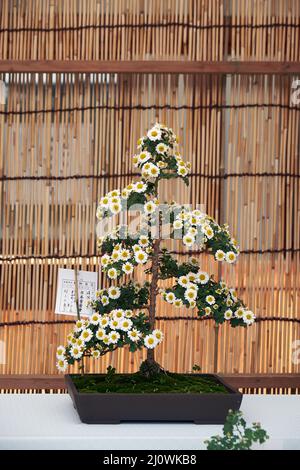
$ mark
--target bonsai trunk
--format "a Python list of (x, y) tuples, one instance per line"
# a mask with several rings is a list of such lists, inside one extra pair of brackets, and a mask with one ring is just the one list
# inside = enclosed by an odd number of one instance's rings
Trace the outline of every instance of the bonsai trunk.
[[(156, 306), (158, 290), (159, 263), (160, 243), (161, 239), (159, 234), (159, 238), (155, 240), (153, 249), (152, 266), (152, 277), (150, 287), (150, 292), (149, 315), (149, 321), (152, 331), (155, 327), (155, 318)], [(147, 349), (147, 359), (148, 363), (155, 364), (154, 353), (154, 349)]]
[[(159, 266), (160, 243), (161, 241), (161, 216), (159, 212), (158, 217), (158, 230), (157, 239), (155, 239), (153, 247), (152, 264), (152, 277), (150, 287), (149, 310), (149, 323), (152, 331), (155, 327), (155, 322), (156, 306), (158, 290)], [(158, 369), (162, 369), (156, 362), (154, 356), (154, 349), (147, 349), (147, 359), (146, 361), (150, 367), (156, 365)], [(158, 181), (156, 181), (155, 186), (155, 196), (158, 197)]]

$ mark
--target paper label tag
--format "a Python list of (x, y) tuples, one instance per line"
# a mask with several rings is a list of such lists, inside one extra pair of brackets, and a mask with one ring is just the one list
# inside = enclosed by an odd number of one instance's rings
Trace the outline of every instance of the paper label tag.
[[(55, 312), (57, 314), (72, 315), (77, 315), (75, 296), (75, 270), (58, 268), (58, 277), (56, 301)], [(87, 300), (94, 300), (96, 295), (98, 276), (98, 272), (82, 271), (78, 271), (78, 291), (79, 309), (80, 315), (87, 316), (91, 314), (91, 310), (87, 305)]]

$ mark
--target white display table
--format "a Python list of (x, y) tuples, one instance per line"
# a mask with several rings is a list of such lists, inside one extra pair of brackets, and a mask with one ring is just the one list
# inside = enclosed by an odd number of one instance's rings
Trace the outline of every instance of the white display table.
[[(0, 449), (61, 449), (130, 450), (134, 449), (155, 450), (197, 450), (205, 448), (203, 441), (213, 435), (221, 432), (222, 425), (203, 425), (172, 423), (161, 424), (157, 423), (126, 423), (118, 425), (89, 425), (81, 423), (68, 395), (58, 394), (0, 394)], [(260, 422), (271, 438), (261, 449), (300, 449), (300, 396), (244, 395), (241, 408), (248, 423)]]

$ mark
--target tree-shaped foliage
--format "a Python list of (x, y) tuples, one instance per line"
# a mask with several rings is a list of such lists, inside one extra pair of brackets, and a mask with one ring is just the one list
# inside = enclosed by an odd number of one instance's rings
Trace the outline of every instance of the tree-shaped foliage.
[[(177, 150), (178, 142), (173, 130), (161, 124), (156, 124), (138, 142), (139, 153), (133, 157), (134, 166), (141, 170), (141, 179), (130, 184), (122, 190), (116, 189), (102, 197), (97, 208), (97, 218), (101, 221), (138, 209), (141, 215), (139, 226), (132, 231), (129, 223), (121, 223), (99, 238), (98, 243), (101, 254), (101, 265), (111, 284), (110, 288), (98, 290), (96, 299), (91, 303), (92, 314), (88, 319), (80, 319), (76, 322), (74, 330), (68, 337), (67, 347), (59, 346), (57, 350), (57, 366), (62, 372), (70, 365), (86, 356), (98, 358), (120, 347), (128, 346), (132, 352), (143, 347), (147, 347), (147, 361), (143, 364), (144, 368), (155, 366), (154, 349), (163, 339), (165, 333), (155, 328), (156, 303), (158, 294), (175, 308), (187, 307), (197, 310), (198, 315), (210, 317), (218, 324), (229, 322), (232, 327), (251, 325), (255, 319), (254, 314), (238, 299), (234, 289), (229, 289), (225, 283), (214, 280), (212, 276), (200, 269), (197, 259), (190, 257), (188, 262), (181, 263), (164, 247), (165, 236), (162, 229), (165, 225), (171, 227), (167, 238), (181, 240), (187, 250), (195, 248), (199, 251), (207, 251), (219, 262), (234, 263), (239, 253), (236, 241), (230, 237), (227, 225), (220, 225), (212, 218), (198, 209), (192, 209), (174, 202), (161, 204), (158, 199), (159, 193), (159, 182), (163, 179), (181, 178), (186, 185), (189, 181), (188, 176), (191, 168), (189, 163), (185, 162)], [(151, 279), (141, 284), (134, 282), (135, 272), (138, 266), (142, 266)], [(166, 289), (159, 288), (159, 282), (167, 279), (173, 280), (173, 286)]]

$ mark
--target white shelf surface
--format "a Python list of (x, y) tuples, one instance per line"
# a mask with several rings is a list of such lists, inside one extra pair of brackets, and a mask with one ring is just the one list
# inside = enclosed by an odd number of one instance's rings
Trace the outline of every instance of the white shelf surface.
[[(0, 394), (0, 449), (35, 449), (78, 449), (101, 450), (183, 450), (198, 450), (205, 449), (204, 440), (221, 432), (222, 425), (203, 425), (172, 423), (123, 423), (116, 425), (90, 425), (81, 423), (76, 411), (73, 407), (71, 399), (68, 394)], [(291, 396), (283, 395), (244, 395), (241, 408), (248, 423), (260, 422), (267, 431), (271, 439), (259, 449), (300, 449), (300, 397), (296, 395)]]

